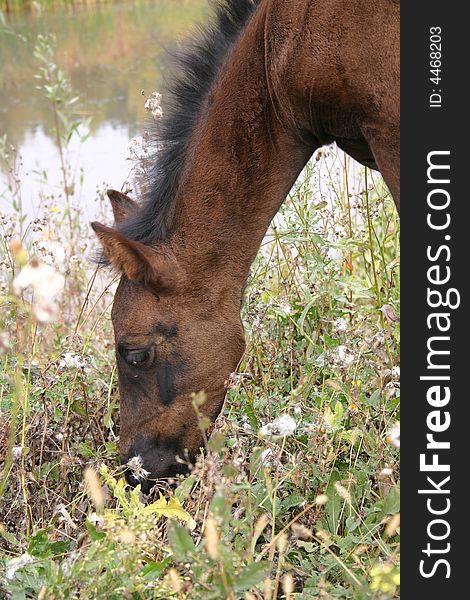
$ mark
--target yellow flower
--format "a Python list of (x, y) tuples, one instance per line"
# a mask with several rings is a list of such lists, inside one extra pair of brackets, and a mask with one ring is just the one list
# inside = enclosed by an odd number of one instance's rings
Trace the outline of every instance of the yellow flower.
[(388, 563), (379, 563), (370, 569), (370, 574), (372, 581), (370, 586), (372, 591), (379, 591), (385, 593), (393, 593), (400, 583), (400, 573), (398, 569), (395, 565)]

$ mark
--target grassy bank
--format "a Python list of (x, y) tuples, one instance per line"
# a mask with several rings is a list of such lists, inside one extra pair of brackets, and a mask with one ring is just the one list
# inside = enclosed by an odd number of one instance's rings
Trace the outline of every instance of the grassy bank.
[[(0, 545), (0, 596), (16, 598), (128, 598), (229, 599), (319, 598), (390, 599), (399, 596), (399, 347), (399, 303), (398, 216), (378, 174), (351, 165), (350, 159), (329, 149), (318, 151), (302, 174), (263, 243), (252, 270), (243, 310), (249, 346), (239, 374), (232, 377), (225, 409), (190, 477), (176, 483), (162, 482), (149, 499), (126, 487), (118, 464), (118, 401), (110, 312), (115, 283), (113, 274), (96, 271), (89, 259), (97, 245), (74, 202), (72, 177), (66, 163), (57, 166), (63, 173), (63, 190), (57, 193), (44, 186), (39, 217), (32, 222), (21, 211), (21, 163), (5, 138), (0, 153), (10, 168), (10, 184), (2, 199), (0, 355)], [(66, 143), (78, 126), (66, 110), (73, 93), (63, 82), (58, 139)], [(102, 195), (97, 194), (96, 211), (106, 223), (112, 221)], [(44, 69), (44, 92), (56, 72)], [(45, 67), (53, 57), (42, 51)]]

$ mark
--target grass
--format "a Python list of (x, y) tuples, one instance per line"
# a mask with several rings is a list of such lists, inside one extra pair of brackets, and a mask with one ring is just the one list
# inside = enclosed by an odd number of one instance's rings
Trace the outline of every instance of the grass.
[[(243, 310), (249, 346), (238, 375), (232, 377), (225, 407), (190, 477), (170, 485), (164, 481), (149, 499), (125, 486), (118, 463), (119, 410), (110, 311), (115, 283), (112, 273), (96, 272), (88, 257), (97, 246), (73, 200), (73, 174), (66, 163), (56, 165), (64, 175), (64, 191), (43, 190), (40, 218), (31, 223), (21, 210), (21, 165), (5, 138), (0, 153), (10, 170), (10, 184), (2, 198), (2, 263), (0, 331), (0, 457), (3, 463), (0, 478), (0, 597), (31, 598), (293, 599), (326, 598), (383, 599), (399, 597), (399, 480), (396, 424), (399, 420), (399, 221), (381, 177), (329, 149), (319, 150), (305, 169), (266, 236), (252, 269)], [(35, 295), (13, 283), (35, 255), (49, 264), (49, 293), (36, 284)], [(61, 118), (56, 135), (66, 142), (79, 128), (66, 99), (70, 91), (60, 73), (62, 86), (51, 100), (51, 111), (60, 106)], [(44, 78), (56, 76), (43, 65), (54, 58), (44, 51), (39, 58)], [(97, 211), (107, 211), (101, 197), (97, 197)]]

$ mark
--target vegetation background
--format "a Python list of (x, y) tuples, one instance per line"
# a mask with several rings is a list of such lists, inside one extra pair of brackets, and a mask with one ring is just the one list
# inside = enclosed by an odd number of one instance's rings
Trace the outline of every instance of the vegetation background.
[[(0, 304), (0, 598), (133, 598), (224, 599), (327, 598), (386, 599), (399, 597), (399, 220), (380, 176), (362, 167), (334, 148), (320, 148), (304, 170), (266, 236), (252, 270), (243, 311), (249, 345), (240, 372), (232, 377), (226, 405), (191, 476), (177, 482), (162, 482), (147, 498), (125, 486), (118, 460), (119, 414), (110, 309), (117, 278), (111, 273), (96, 270), (91, 260), (96, 244), (90, 233), (86, 211), (112, 222), (101, 185), (86, 209), (81, 202), (81, 191), (89, 173), (68, 150), (92, 136), (104, 104), (95, 111), (84, 108), (91, 98), (77, 97), (71, 76), (73, 52), (57, 54), (57, 39), (35, 26), (24, 36), (6, 12), (28, 10), (51, 15), (59, 4), (72, 11), (83, 2), (18, 2), (2, 0), (1, 41), (15, 39), (16, 46), (2, 45), (1, 52), (24, 53), (25, 71), (16, 73), (13, 60), (1, 61), (0, 86), (12, 94), (28, 81), (31, 118), (43, 123), (57, 147), (56, 162), (36, 177), (36, 213), (25, 211), (23, 199), (29, 176), (24, 171), (20, 150), (25, 131), (7, 128), (0, 138), (3, 184), (0, 190), (1, 267)], [(145, 167), (145, 135), (130, 142), (131, 177)], [(146, 51), (132, 32), (120, 30), (114, 39), (126, 47), (119, 57)], [(141, 96), (139, 84), (130, 96), (137, 116), (150, 95)], [(112, 61), (112, 44), (107, 44), (100, 55), (91, 47), (89, 60)], [(111, 73), (117, 85), (132, 86), (122, 64)], [(172, 29), (166, 28), (169, 38), (195, 18), (201, 9), (193, 5), (194, 13)], [(168, 15), (180, 13), (192, 3), (167, 3)], [(67, 37), (71, 46), (86, 32), (72, 26)], [(126, 183), (126, 171), (120, 181), (108, 181), (114, 188)], [(97, 15), (97, 34), (103, 25)]]

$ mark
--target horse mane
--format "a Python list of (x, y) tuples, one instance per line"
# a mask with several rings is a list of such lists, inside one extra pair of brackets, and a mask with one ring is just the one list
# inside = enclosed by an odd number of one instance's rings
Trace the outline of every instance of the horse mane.
[(138, 209), (117, 226), (118, 230), (129, 238), (147, 244), (166, 238), (169, 227), (179, 181), (190, 137), (201, 111), (205, 99), (239, 33), (243, 30), (254, 10), (261, 0), (213, 0), (214, 18), (207, 24), (198, 27), (195, 35), (186, 42), (183, 47), (173, 54), (173, 64), (175, 75), (165, 91), (164, 115), (152, 126), (149, 137), (150, 154), (148, 163), (151, 165), (143, 182), (143, 194), (141, 203)]

